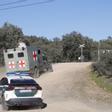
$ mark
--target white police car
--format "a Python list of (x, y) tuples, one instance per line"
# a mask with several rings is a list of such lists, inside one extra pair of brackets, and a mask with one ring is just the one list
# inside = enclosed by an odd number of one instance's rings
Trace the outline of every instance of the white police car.
[(3, 109), (8, 110), (11, 108), (9, 107), (16, 106), (36, 106), (36, 105), (42, 108), (44, 108), (45, 104), (43, 103), (42, 96), (42, 89), (32, 77), (28, 76), (6, 76), (1, 79), (0, 84), (2, 89), (2, 93), (1, 100), (3, 101), (1, 101)]

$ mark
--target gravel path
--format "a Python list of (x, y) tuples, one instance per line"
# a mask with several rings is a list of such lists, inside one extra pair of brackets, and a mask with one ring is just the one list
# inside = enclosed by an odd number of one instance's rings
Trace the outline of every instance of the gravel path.
[[(62, 63), (60, 64), (54, 64), (53, 66), (54, 72), (48, 73), (43, 74), (40, 78), (36, 79), (43, 88), (43, 94), (44, 100), (47, 104), (48, 106), (44, 109), (43, 110), (34, 108), (24, 109), (23, 110), (19, 109), (15, 109), (10, 111), (11, 112), (51, 112), (112, 112), (112, 94), (106, 92), (100, 88), (96, 86), (96, 84), (92, 81), (91, 80), (89, 75), (90, 71), (90, 67), (91, 63)], [(1, 107), (0, 108), (1, 112), (2, 112)]]

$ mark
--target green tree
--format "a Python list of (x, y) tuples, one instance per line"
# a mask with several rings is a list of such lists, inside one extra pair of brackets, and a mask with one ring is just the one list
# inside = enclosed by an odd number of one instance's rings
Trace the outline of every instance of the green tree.
[(6, 48), (13, 48), (17, 46), (18, 40), (19, 38), (23, 38), (23, 33), (21, 29), (16, 26), (13, 25), (8, 23), (5, 23), (1, 29), (0, 30), (0, 38), (1, 42), (0, 40), (0, 46)]
[(1, 63), (5, 62), (3, 60), (3, 49), (12, 48), (17, 47), (18, 40), (19, 38), (23, 38), (23, 33), (21, 29), (16, 26), (13, 25), (8, 23), (6, 23), (3, 25), (4, 26), (0, 28), (0, 52), (1, 50), (0, 55), (0, 63)]

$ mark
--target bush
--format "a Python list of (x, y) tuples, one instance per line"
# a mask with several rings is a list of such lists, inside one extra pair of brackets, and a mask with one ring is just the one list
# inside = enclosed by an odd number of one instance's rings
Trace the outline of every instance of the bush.
[(92, 66), (94, 71), (97, 71), (99, 76), (102, 76), (103, 75), (109, 78), (112, 77), (112, 53), (105, 53), (107, 54), (102, 54), (100, 58), (100, 61), (98, 62), (93, 64)]

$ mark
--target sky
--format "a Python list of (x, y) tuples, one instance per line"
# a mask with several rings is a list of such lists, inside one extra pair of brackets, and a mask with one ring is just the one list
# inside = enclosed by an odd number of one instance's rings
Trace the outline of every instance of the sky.
[[(48, 38), (49, 39), (53, 39), (54, 37), (58, 37), (60, 38), (67, 33), (69, 33), (73, 31), (80, 32), (82, 35), (87, 36), (96, 40), (106, 39), (108, 36), (112, 36), (112, 0), (53, 0), (55, 1), (49, 3), (43, 4), (38, 4), (33, 6), (27, 7), (18, 8), (5, 10), (1, 10), (1, 9), (9, 7), (11, 5), (3, 6), (0, 5), (0, 27), (2, 27), (5, 22), (8, 22), (21, 28), (24, 34), (26, 35), (30, 35), (43, 36)], [(25, 3), (34, 3), (38, 1), (46, 1), (44, 0), (26, 0), (27, 2)], [(9, 0), (0, 0), (0, 4), (8, 3), (9, 2)], [(18, 2), (18, 4), (14, 4), (11, 6), (22, 5), (23, 5), (23, 3), (19, 4)], [(10, 0), (10, 1), (11, 2), (18, 1), (20, 0)]]

